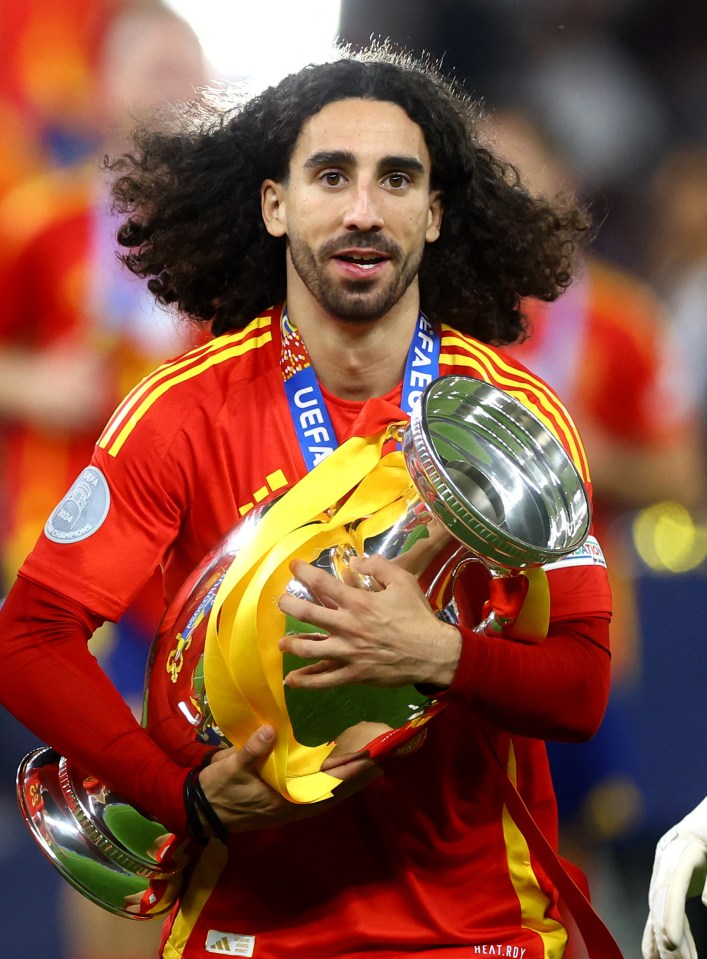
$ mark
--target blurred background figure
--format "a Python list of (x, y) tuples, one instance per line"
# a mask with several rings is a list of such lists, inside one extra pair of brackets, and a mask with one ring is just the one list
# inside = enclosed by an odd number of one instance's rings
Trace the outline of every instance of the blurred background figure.
[(59, 7), (41, 0), (13, 3), (4, 0), (0, 7), (0, 106), (4, 135), (0, 144), (0, 192), (39, 169), (52, 165), (70, 162), (85, 154), (87, 142), (93, 138), (95, 100), (91, 90), (98, 43), (106, 23), (121, 0), (68, 0)]
[(340, 36), (359, 47), (372, 36), (387, 37), (411, 49), (444, 58), (445, 70), (453, 69), (471, 96), (490, 107), (522, 100), (525, 105), (541, 116), (568, 158), (581, 195), (590, 195), (601, 229), (596, 245), (615, 262), (643, 274), (642, 250), (645, 233), (645, 184), (654, 168), (676, 143), (707, 138), (707, 7), (699, 0), (438, 0), (434, 4), (423, 0), (341, 0)]
[[(157, 307), (145, 288), (117, 259), (116, 223), (110, 210), (108, 180), (102, 165), (104, 155), (114, 156), (129, 148), (129, 134), (136, 126), (168, 120), (170, 105), (190, 99), (209, 77), (200, 41), (188, 23), (158, 2), (80, 5), (73, 25), (63, 9), (58, 35), (78, 42), (82, 27), (95, 45), (89, 65), (92, 71), (89, 90), (81, 97), (78, 84), (70, 103), (56, 104), (51, 86), (39, 89), (33, 136), (26, 135), (37, 162), (0, 193), (0, 426), (3, 442), (0, 536), (3, 588), (8, 586), (52, 510), (90, 458), (94, 442), (118, 401), (151, 369), (191, 345), (183, 326)], [(46, 879), (57, 883), (64, 942), (52, 946), (63, 959), (142, 959), (156, 952), (161, 924), (126, 922), (93, 905), (55, 876)], [(93, 650), (136, 712), (141, 709), (144, 672), (150, 643), (161, 614), (161, 584), (158, 576), (117, 626), (104, 627), (92, 642)], [(7, 796), (14, 826), (19, 824), (12, 789), (14, 770), (24, 751), (37, 745), (3, 712), (2, 795)], [(35, 935), (15, 912), (16, 946), (2, 946), (14, 957), (51, 954), (37, 948)], [(24, 847), (33, 867), (53, 873), (36, 848)], [(49, 73), (58, 68), (46, 46), (30, 48), (49, 60)]]
[(128, 133), (142, 122), (154, 122), (154, 110), (189, 97), (207, 79), (198, 40), (187, 24), (166, 8), (151, 4), (126, 7), (108, 26), (96, 79), (95, 143), (81, 165), (61, 166), (22, 181), (5, 196), (0, 207), (0, 384), (0, 411), (7, 435), (9, 486), (3, 512), (3, 549), (6, 577), (12, 581), (17, 567), (32, 546), (49, 512), (86, 462), (97, 434), (119, 398), (156, 364), (187, 345), (171, 316), (154, 308), (152, 298), (116, 259), (115, 222), (109, 208), (108, 181), (101, 164), (103, 155), (116, 155), (129, 147)]
[(642, 942), (642, 959), (695, 959), (695, 945), (687, 912), (687, 900), (697, 896), (704, 906), (707, 902), (707, 798), (690, 811), (658, 840), (649, 891), (647, 920)]
[(701, 408), (703, 417), (703, 442), (707, 440), (707, 138), (676, 146), (659, 164), (650, 182), (648, 196), (653, 228), (647, 235), (646, 250), (647, 272), (666, 303), (676, 332), (682, 342), (690, 345), (686, 356), (689, 373), (688, 381), (694, 392), (693, 402)]
[[(612, 691), (605, 719), (597, 735), (587, 745), (549, 744), (567, 855), (586, 869), (593, 889), (607, 889), (606, 858), (617, 842), (634, 832), (641, 821), (644, 798), (638, 781), (636, 731), (626, 700), (640, 680), (642, 648), (635, 561), (627, 543), (625, 518), (653, 504), (670, 501), (694, 511), (704, 503), (705, 487), (699, 412), (682, 345), (693, 341), (679, 337), (660, 300), (644, 281), (589, 251), (577, 278), (565, 294), (554, 303), (528, 302), (529, 338), (507, 350), (548, 381), (571, 408), (584, 439), (592, 472), (595, 529), (607, 559), (614, 600), (612, 627)], [(515, 166), (530, 192), (551, 196), (562, 191), (576, 192), (577, 183), (568, 157), (533, 112), (517, 107), (492, 110), (483, 132), (496, 152)], [(613, 894), (600, 904), (604, 911), (615, 910), (616, 922), (620, 921), (620, 903)]]

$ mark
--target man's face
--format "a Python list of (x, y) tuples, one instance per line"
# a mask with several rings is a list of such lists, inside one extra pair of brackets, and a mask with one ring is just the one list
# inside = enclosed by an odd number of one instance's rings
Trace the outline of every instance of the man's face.
[(331, 315), (343, 320), (369, 322), (383, 317), (416, 282), (425, 244), (438, 238), (442, 212), (440, 192), (430, 190), (430, 157), (421, 128), (398, 106), (388, 102), (352, 99), (330, 103), (304, 123), (291, 158), (288, 182), (265, 181), (263, 185), (263, 215), (270, 234), (288, 237), (288, 297), (294, 287), (301, 286)]

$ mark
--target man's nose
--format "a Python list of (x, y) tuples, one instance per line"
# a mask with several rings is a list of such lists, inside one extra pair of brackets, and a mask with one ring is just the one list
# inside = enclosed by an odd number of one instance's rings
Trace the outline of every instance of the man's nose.
[(343, 224), (347, 229), (363, 231), (380, 230), (384, 224), (382, 215), (373, 195), (373, 191), (370, 186), (361, 184), (350, 195), (350, 202), (344, 214)]

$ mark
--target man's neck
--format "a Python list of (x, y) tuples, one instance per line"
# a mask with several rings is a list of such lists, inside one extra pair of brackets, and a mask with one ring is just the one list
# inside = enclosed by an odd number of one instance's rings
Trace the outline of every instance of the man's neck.
[(399, 302), (388, 314), (378, 320), (367, 323), (344, 321), (333, 317), (320, 308), (303, 308), (288, 300), (288, 314), (302, 337), (320, 384), (334, 395), (344, 399), (361, 401), (388, 393), (402, 380), (409, 348), (417, 320), (419, 307), (416, 294), (408, 303)]

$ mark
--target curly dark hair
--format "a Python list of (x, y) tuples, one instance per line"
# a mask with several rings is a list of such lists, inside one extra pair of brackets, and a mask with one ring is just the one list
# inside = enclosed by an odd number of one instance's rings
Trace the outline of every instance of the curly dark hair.
[(573, 253), (589, 224), (589, 216), (570, 199), (550, 201), (532, 196), (522, 187), (515, 169), (497, 158), (475, 138), (478, 108), (454, 80), (443, 75), (434, 64), (379, 44), (357, 53), (343, 48), (335, 61), (306, 67), (243, 103), (225, 108), (212, 93), (184, 111), (180, 128), (136, 132), (134, 151), (106, 164), (117, 175), (113, 187), (115, 206), (128, 217), (118, 232), (118, 242), (131, 250), (121, 257), (131, 271), (148, 280), (148, 287), (162, 304), (173, 304), (184, 314), (211, 327), (215, 335), (244, 327), (255, 315), (286, 298), (284, 240), (267, 234), (260, 211), (260, 185), (267, 178), (286, 183), (290, 158), (303, 123), (331, 102), (357, 97), (395, 103), (422, 129), (431, 158), (431, 187), (443, 191), (444, 215), (440, 238), (426, 247), (419, 273), (422, 309), (432, 321), (443, 321), (486, 342), (503, 345), (524, 336), (522, 301), (527, 296), (552, 302), (571, 282)]

